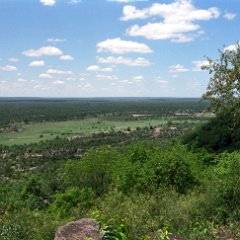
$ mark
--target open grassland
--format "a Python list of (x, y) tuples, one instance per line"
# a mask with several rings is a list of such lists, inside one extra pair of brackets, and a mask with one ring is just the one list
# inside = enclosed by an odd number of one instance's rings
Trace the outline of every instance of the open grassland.
[(101, 120), (97, 118), (88, 118), (90, 119), (78, 120), (65, 121), (53, 122), (43, 122), (39, 123), (23, 124), (21, 132), (4, 132), (0, 133), (0, 144), (7, 145), (13, 145), (26, 144), (38, 142), (44, 140), (48, 140), (53, 139), (57, 137), (71, 137), (76, 135), (81, 136), (89, 135), (94, 133), (114, 131), (135, 130), (136, 128), (153, 127), (160, 127), (166, 125), (170, 120), (172, 124), (178, 124), (186, 122), (189, 123), (200, 123), (206, 120), (201, 118), (197, 118), (190, 120), (185, 121), (185, 120), (170, 118), (163, 118), (147, 120), (118, 121)]
[(190, 123), (197, 124), (207, 120), (210, 117), (203, 113), (207, 106), (207, 102), (199, 102), (199, 99), (166, 99), (136, 98), (130, 99), (126, 98), (120, 99), (97, 99), (0, 99), (0, 144), (5, 145), (15, 145), (35, 143), (45, 140), (50, 140), (58, 137), (65, 138), (77, 136), (88, 136), (94, 133), (117, 131), (133, 131), (137, 128), (154, 127), (161, 127), (167, 124), (174, 127), (174, 124), (181, 124)]

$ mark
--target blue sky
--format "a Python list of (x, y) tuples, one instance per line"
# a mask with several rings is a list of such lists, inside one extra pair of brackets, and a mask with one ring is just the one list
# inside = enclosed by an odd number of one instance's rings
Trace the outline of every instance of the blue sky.
[(205, 91), (210, 77), (208, 73), (200, 70), (201, 65), (206, 64), (206, 57), (218, 58), (218, 49), (230, 47), (238, 42), (240, 37), (240, 16), (239, 0), (157, 0), (61, 0), (0, 0), (0, 97), (18, 96), (31, 97), (175, 97), (200, 97)]

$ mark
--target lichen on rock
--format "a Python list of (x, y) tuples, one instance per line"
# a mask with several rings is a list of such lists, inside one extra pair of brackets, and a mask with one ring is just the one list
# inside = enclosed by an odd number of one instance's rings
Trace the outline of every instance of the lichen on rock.
[(100, 226), (95, 220), (86, 218), (84, 218), (77, 221), (73, 221), (66, 224), (58, 228), (57, 232), (56, 232), (54, 240), (85, 240), (86, 238), (90, 238), (93, 240), (102, 240), (102, 238), (99, 234)]

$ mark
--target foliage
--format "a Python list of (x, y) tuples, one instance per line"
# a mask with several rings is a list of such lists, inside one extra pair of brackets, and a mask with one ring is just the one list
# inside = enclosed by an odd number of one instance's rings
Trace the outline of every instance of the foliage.
[(152, 236), (149, 235), (145, 236), (144, 240), (155, 240), (153, 239), (160, 240), (170, 240), (169, 234), (170, 236), (169, 229), (169, 225), (168, 227), (167, 225), (162, 228), (164, 229), (159, 229), (155, 232), (151, 234)]
[(87, 212), (85, 211), (87, 210), (93, 205), (95, 197), (95, 193), (89, 188), (90, 189), (80, 189), (76, 187), (70, 187), (63, 193), (59, 193), (55, 195), (56, 200), (51, 204), (50, 211), (54, 213), (58, 216), (61, 217), (65, 217), (70, 216), (74, 214), (74, 209), (79, 215), (80, 216)]
[(118, 216), (113, 217), (106, 219), (105, 219), (103, 214), (97, 209), (94, 210), (90, 212), (90, 217), (96, 219), (97, 221), (100, 225), (100, 234), (103, 239), (110, 240), (127, 240), (127, 231), (126, 226), (123, 220)]
[(101, 234), (103, 237), (103, 239), (110, 240), (127, 240), (126, 233), (126, 226), (122, 223), (117, 228), (112, 225), (105, 224), (101, 226)]
[(56, 220), (55, 216), (42, 212), (36, 211), (32, 211), (25, 208), (21, 208), (18, 212), (10, 213), (5, 214), (0, 220), (0, 239), (13, 240), (31, 239), (38, 240), (51, 240), (54, 238), (54, 234), (55, 230), (58, 225), (62, 224), (62, 222)]
[(28, 206), (33, 209), (39, 209), (43, 208), (48, 204), (50, 196), (49, 195), (50, 191), (43, 178), (39, 175), (34, 174), (30, 174), (26, 176), (25, 182), (23, 182), (23, 187), (21, 191), (20, 195), (23, 201), (25, 201)]
[(128, 192), (132, 190), (143, 191), (143, 192), (148, 191), (152, 192), (160, 188), (168, 189), (173, 188), (180, 193), (184, 193), (191, 188), (196, 185), (198, 181), (198, 177), (196, 171), (198, 171), (200, 167), (199, 161), (196, 159), (195, 155), (187, 151), (187, 149), (183, 146), (175, 142), (173, 147), (168, 147), (164, 148), (156, 146), (142, 142), (144, 143), (133, 144), (128, 146), (127, 153), (131, 166), (130, 170), (127, 174), (124, 189), (128, 189)]
[(216, 117), (200, 127), (184, 140), (191, 145), (191, 148), (195, 147), (200, 148), (205, 147), (208, 151), (217, 152), (222, 152), (226, 150), (231, 151), (239, 149), (240, 143), (239, 133), (240, 125), (240, 83), (240, 45), (236, 44), (233, 49), (228, 49), (226, 48), (221, 51), (219, 49), (219, 59), (215, 60), (208, 58), (208, 64), (201, 68), (205, 70), (208, 70), (211, 76), (207, 91), (202, 97), (210, 101), (210, 109), (214, 111), (216, 115)]
[(208, 151), (213, 152), (221, 152), (227, 149), (228, 150), (237, 148), (239, 144), (238, 136), (238, 131), (237, 129), (231, 130), (230, 128), (228, 119), (220, 117), (215, 118), (211, 120), (207, 123), (199, 127), (193, 132), (185, 137), (184, 142), (188, 144), (192, 149), (197, 148), (199, 149), (196, 151), (201, 151), (202, 148), (204, 148)]
[(192, 149), (197, 148), (199, 149), (196, 151), (202, 151), (202, 147), (203, 148), (210, 152), (216, 152), (233, 151), (239, 149), (240, 145), (240, 127), (236, 127), (234, 121), (232, 114), (227, 111), (223, 112), (219, 112), (217, 116), (209, 121), (208, 123), (202, 125), (197, 128), (191, 133), (185, 136), (184, 142), (188, 144)]
[(240, 202), (240, 154), (239, 151), (231, 153), (225, 153), (219, 156), (218, 160), (218, 164), (214, 170), (214, 173), (217, 177), (216, 201), (216, 204), (219, 210), (219, 213), (226, 217), (231, 217), (234, 219), (240, 220), (240, 212), (239, 208)]
[[(190, 113), (201, 112), (207, 107), (208, 103), (206, 102), (199, 103), (199, 100), (195, 98), (190, 99), (162, 98), (116, 98), (111, 99), (111, 98), (74, 99), (41, 99), (27, 98), (23, 99), (15, 98), (0, 98), (0, 127), (7, 127), (13, 123), (19, 123), (23, 122), (26, 124), (36, 123), (49, 121), (50, 122), (55, 122), (80, 119), (87, 119), (99, 117), (102, 119), (109, 120), (126, 121), (140, 119), (153, 119), (157, 117), (166, 117), (173, 116), (175, 112), (184, 112), (186, 111)], [(133, 117), (132, 114), (142, 114), (137, 117)], [(186, 119), (186, 116), (179, 116), (179, 118)]]
[(234, 49), (231, 50), (225, 49), (223, 51), (219, 51), (219, 59), (217, 60), (208, 59), (209, 63), (201, 68), (209, 71), (212, 76), (211, 76), (207, 91), (203, 98), (210, 99), (212, 106), (216, 113), (222, 112), (226, 112), (231, 115), (234, 120), (234, 125), (239, 127), (239, 112), (238, 108), (240, 103), (239, 101), (240, 91), (239, 78), (240, 80), (240, 71), (239, 67), (240, 63), (240, 45), (236, 44)]
[[(133, 101), (109, 101), (101, 102), (98, 98), (89, 102), (85, 100), (67, 101), (41, 101), (16, 103), (21, 111), (29, 111), (25, 120), (29, 127), (39, 115), (39, 121), (74, 119), (81, 119), (85, 113), (88, 121), (90, 116), (95, 116), (91, 110), (96, 109), (96, 116), (100, 122), (109, 119), (116, 121), (124, 120), (125, 128), (131, 125), (131, 132), (115, 131), (113, 127), (109, 133), (101, 132), (75, 139), (59, 138), (28, 145), (0, 146), (0, 235), (1, 239), (52, 240), (57, 227), (69, 221), (85, 217), (92, 217), (100, 221), (105, 239), (124, 240), (147, 239), (152, 238), (167, 239), (170, 233), (190, 240), (211, 239), (239, 239), (240, 214), (238, 209), (240, 196), (239, 184), (240, 168), (240, 153), (236, 151), (231, 153), (216, 154), (224, 150), (234, 150), (239, 144), (239, 130), (233, 127), (234, 123), (229, 114), (220, 113), (201, 129), (205, 131), (189, 137), (188, 148), (173, 136), (180, 135), (194, 126), (191, 121), (197, 118), (193, 115), (202, 109), (194, 100), (163, 100), (157, 99)], [(2, 115), (1, 124), (10, 116), (18, 123), (24, 117), (14, 111), (16, 102), (5, 102), (2, 106), (0, 101), (0, 110), (13, 105), (13, 113)], [(133, 130), (130, 122), (149, 121), (149, 126)], [(169, 123), (166, 125), (154, 126), (150, 120), (158, 117)], [(133, 113), (144, 113), (144, 116), (132, 117)], [(156, 126), (160, 129), (160, 135), (155, 135)], [(47, 113), (53, 106), (57, 108), (52, 112)], [(180, 113), (189, 113), (186, 117)], [(81, 110), (87, 111), (80, 114)], [(180, 120), (178, 125), (176, 119)], [(179, 117), (174, 114), (179, 113)]]
[(62, 176), (63, 180), (67, 186), (79, 187), (84, 188), (90, 188), (94, 190), (98, 196), (99, 195), (106, 193), (111, 185), (119, 186), (124, 179), (125, 172), (128, 171), (128, 164), (122, 155), (119, 154), (115, 149), (108, 147), (103, 147), (98, 149), (90, 151), (79, 161), (70, 161), (63, 166), (62, 172)]
[(29, 239), (30, 236), (29, 231), (29, 227), (22, 223), (16, 222), (16, 219), (10, 219), (8, 222), (3, 225), (0, 232), (0, 236), (2, 240), (8, 240), (25, 239)]
[(190, 189), (197, 184), (198, 180), (197, 172), (200, 168), (200, 164), (198, 167), (198, 161), (194, 155), (187, 151), (185, 147), (180, 145), (175, 146), (170, 148), (166, 150), (161, 152), (161, 154), (158, 154), (156, 162), (154, 167), (156, 176), (155, 181), (156, 185), (160, 188), (173, 187), (177, 192), (182, 193), (186, 193), (186, 191)]

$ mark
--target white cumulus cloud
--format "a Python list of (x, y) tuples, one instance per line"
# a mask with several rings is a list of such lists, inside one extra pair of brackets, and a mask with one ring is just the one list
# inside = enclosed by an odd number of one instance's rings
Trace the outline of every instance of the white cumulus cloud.
[(137, 81), (141, 81), (144, 80), (144, 77), (140, 75), (138, 76), (133, 76), (133, 80)]
[(97, 65), (92, 65), (88, 67), (87, 67), (86, 71), (95, 72), (97, 72), (101, 70), (101, 68)]
[(237, 15), (234, 13), (226, 12), (223, 17), (227, 19), (227, 20), (231, 20), (235, 19)]
[(99, 80), (115, 80), (120, 79), (115, 75), (102, 75), (98, 74), (97, 76), (96, 74), (96, 78)]
[(69, 61), (74, 60), (74, 58), (72, 56), (68, 55), (64, 55), (60, 56), (61, 61), (62, 60)]
[(110, 56), (105, 58), (103, 57), (97, 57), (98, 62), (101, 63), (115, 64), (119, 64), (131, 66), (143, 66), (143, 67), (151, 65), (151, 62), (148, 62), (150, 61), (144, 58), (139, 57), (135, 59), (129, 58), (125, 58), (121, 56), (117, 57)]
[(188, 72), (190, 70), (186, 68), (182, 65), (178, 64), (177, 65), (173, 65), (169, 67), (169, 72), (174, 73)]
[(156, 3), (152, 4), (149, 8), (138, 9), (134, 6), (125, 6), (123, 9), (123, 15), (121, 19), (124, 21), (138, 19), (146, 19), (152, 17), (159, 17), (160, 20), (154, 22), (150, 22), (146, 24), (141, 26), (136, 24), (127, 29), (127, 34), (131, 36), (140, 36), (144, 37), (148, 39), (156, 40), (169, 39), (173, 41), (180, 42), (188, 42), (193, 40), (199, 35), (195, 33), (200, 30), (202, 26), (198, 25), (199, 21), (206, 21), (220, 17), (220, 12), (218, 8), (214, 7), (206, 9), (197, 9), (193, 4), (191, 0), (177, 0), (173, 2), (168, 4), (162, 3)]
[(55, 69), (48, 69), (46, 72), (46, 74), (50, 74), (61, 75), (70, 75), (74, 73), (71, 71), (66, 71)]
[(53, 46), (46, 46), (35, 50), (34, 49), (30, 49), (22, 52), (22, 54), (29, 57), (33, 57), (48, 56), (59, 56), (63, 54), (63, 53), (60, 49)]
[(105, 68), (101, 68), (100, 66), (96, 65), (92, 65), (86, 68), (86, 71), (91, 72), (112, 72), (113, 70), (113, 69), (109, 67)]
[(45, 65), (45, 62), (43, 61), (31, 61), (33, 62), (29, 63), (29, 66), (32, 67), (41, 67)]
[(56, 69), (49, 69), (44, 73), (41, 74), (37, 77), (44, 79), (51, 79), (57, 77), (62, 78), (60, 77), (71, 76), (73, 75), (73, 72), (68, 70), (67, 71)]
[(61, 85), (65, 84), (65, 82), (60, 80), (57, 80), (52, 83), (55, 85)]
[(135, 6), (126, 5), (128, 6), (124, 6), (123, 11), (123, 17), (121, 17), (121, 20), (125, 21), (129, 20), (140, 19), (145, 19), (149, 17), (148, 14), (149, 9), (147, 8), (142, 10), (138, 10)]
[(41, 3), (45, 6), (54, 6), (56, 2), (56, 0), (40, 0), (40, 4)]
[(138, 53), (152, 53), (152, 50), (145, 44), (132, 41), (128, 41), (122, 40), (119, 38), (115, 38), (113, 39), (108, 39), (97, 44), (97, 51), (100, 52), (109, 52), (115, 54), (124, 54), (133, 52)]
[(6, 65), (2, 67), (0, 67), (0, 69), (3, 71), (8, 71), (9, 72), (18, 70), (18, 68), (14, 66), (10, 65)]
[(43, 73), (38, 76), (40, 78), (51, 79), (52, 77), (52, 75), (45, 73)]
[(57, 38), (49, 38), (48, 37), (47, 42), (65, 42), (66, 40), (67, 39)]

